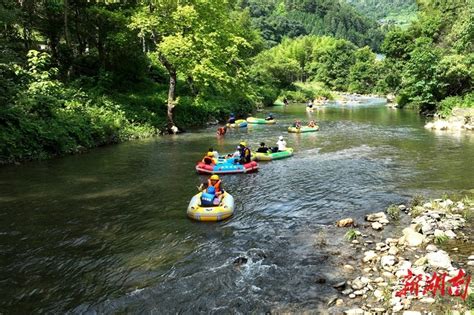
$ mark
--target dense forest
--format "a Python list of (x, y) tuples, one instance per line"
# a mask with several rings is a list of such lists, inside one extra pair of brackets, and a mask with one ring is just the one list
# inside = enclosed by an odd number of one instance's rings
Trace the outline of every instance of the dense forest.
[(366, 16), (376, 20), (384, 25), (392, 25), (405, 26), (416, 18), (417, 4), (415, 0), (348, 0), (346, 1), (360, 12)]
[[(299, 101), (320, 95), (330, 97), (331, 90), (365, 93), (396, 94), (399, 105), (416, 108), (425, 113), (439, 112), (446, 116), (454, 106), (473, 106), (473, 80), (474, 7), (470, 0), (436, 1), (420, 0), (418, 18), (409, 27), (382, 29), (372, 20), (361, 15), (345, 2), (321, 0), (257, 0), (223, 1), (208, 0), (114, 1), (97, 2), (74, 0), (26, 0), (18, 1), (0, 0), (0, 17), (2, 24), (0, 39), (0, 163), (48, 157), (82, 151), (92, 147), (142, 137), (148, 137), (157, 133), (203, 125), (211, 119), (223, 120), (231, 111), (241, 115), (249, 113), (258, 105), (270, 105), (280, 96)], [(375, 59), (374, 51), (380, 51), (387, 57), (382, 60)]]
[(253, 25), (260, 30), (268, 46), (272, 46), (279, 43), (285, 37), (293, 38), (298, 36), (309, 35), (327, 35), (348, 40), (361, 47), (368, 46), (374, 49), (378, 49), (383, 39), (383, 34), (375, 20), (365, 17), (359, 13), (349, 5), (344, 2), (329, 0), (240, 0), (240, 7), (249, 9), (252, 19)]

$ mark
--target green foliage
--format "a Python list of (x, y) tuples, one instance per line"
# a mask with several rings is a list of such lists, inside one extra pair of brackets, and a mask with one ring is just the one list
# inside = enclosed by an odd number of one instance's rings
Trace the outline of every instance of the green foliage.
[(434, 236), (434, 243), (437, 244), (443, 244), (449, 240), (449, 237), (443, 234), (442, 235)]
[(346, 232), (345, 237), (348, 241), (351, 241), (357, 238), (360, 233), (361, 232), (359, 232), (355, 229), (352, 228), (350, 229)]
[(438, 108), (438, 112), (442, 117), (446, 117), (450, 116), (451, 113), (454, 108), (473, 108), (474, 106), (474, 92), (469, 93), (463, 96), (458, 96), (448, 97), (442, 100), (439, 105)]
[(384, 67), (392, 69), (386, 77), (380, 82), (380, 87), (388, 91), (398, 93), (397, 101), (400, 106), (410, 106), (418, 109), (423, 112), (439, 111), (441, 115), (447, 116), (456, 103), (466, 104), (471, 107), (470, 96), (465, 102), (463, 97), (473, 91), (473, 65), (472, 40), (474, 36), (474, 5), (473, 1), (458, 0), (448, 1), (419, 1), (421, 11), (418, 20), (406, 30), (396, 29), (388, 33), (382, 46), (383, 50), (387, 57), (384, 62)]
[(356, 8), (360, 12), (367, 16), (380, 21), (385, 24), (397, 25), (398, 24), (403, 24), (406, 18), (402, 19), (413, 12), (417, 10), (417, 5), (415, 0), (347, 0), (347, 2)]
[(267, 42), (267, 46), (273, 46), (281, 42), (284, 37), (294, 38), (299, 36), (308, 35), (315, 35), (320, 36), (327, 35), (348, 40), (361, 47), (368, 45), (375, 50), (380, 44), (383, 36), (376, 22), (359, 14), (350, 6), (343, 2), (328, 0), (306, 0), (302, 1), (286, 0), (241, 0), (239, 5), (243, 8), (248, 8), (252, 17), (253, 24), (262, 31), (262, 35)]
[(422, 195), (416, 194), (418, 195), (413, 196), (410, 202), (410, 208), (411, 208), (422, 205), (424, 201), (424, 197)]
[(400, 219), (400, 210), (398, 206), (396, 205), (390, 205), (387, 209), (387, 213), (390, 219), (397, 221)]
[(26, 77), (25, 90), (18, 94), (12, 106), (0, 108), (1, 125), (0, 130), (0, 163), (8, 163), (19, 160), (42, 158), (71, 153), (95, 146), (118, 142), (130, 139), (149, 136), (155, 134), (155, 128), (147, 124), (136, 124), (128, 120), (120, 105), (104, 97), (92, 97), (82, 92), (67, 87), (55, 79), (56, 69), (49, 66), (50, 58), (48, 54), (35, 51), (29, 51), (28, 68), (18, 68), (17, 74)]

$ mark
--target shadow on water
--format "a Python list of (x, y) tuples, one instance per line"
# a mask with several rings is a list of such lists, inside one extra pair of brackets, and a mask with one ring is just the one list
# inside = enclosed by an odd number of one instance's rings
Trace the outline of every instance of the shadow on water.
[[(473, 136), (467, 135), (435, 134), (423, 129), (424, 120), (413, 112), (388, 109), (379, 102), (372, 101), (359, 106), (328, 106), (307, 114), (303, 104), (270, 109), (280, 121), (275, 125), (232, 130), (222, 139), (216, 139), (214, 127), (189, 134), (138, 141), (98, 149), (88, 154), (0, 169), (0, 250), (2, 255), (0, 276), (1, 312), (9, 313), (72, 312), (77, 313), (196, 312), (223, 313), (237, 309), (241, 313), (286, 310), (324, 309), (327, 298), (336, 292), (330, 285), (342, 277), (334, 267), (352, 259), (345, 254), (342, 245), (343, 231), (329, 228), (338, 219), (349, 216), (361, 221), (366, 212), (382, 210), (390, 204), (404, 201), (416, 193), (436, 194), (473, 188), (474, 163), (467, 162), (474, 156)], [(257, 174), (224, 176), (225, 187), (236, 199), (236, 214), (231, 220), (214, 224), (204, 224), (188, 220), (185, 215), (186, 206), (203, 177), (195, 174), (194, 166), (210, 145), (221, 152), (233, 152), (238, 141), (245, 140), (255, 147), (262, 140), (273, 146), (279, 135), (284, 135), (289, 145), (296, 150), (293, 158), (262, 164)], [(306, 134), (287, 134), (286, 127), (296, 118), (305, 120), (316, 119), (321, 126), (321, 132)], [(240, 256), (242, 263), (234, 263)]]

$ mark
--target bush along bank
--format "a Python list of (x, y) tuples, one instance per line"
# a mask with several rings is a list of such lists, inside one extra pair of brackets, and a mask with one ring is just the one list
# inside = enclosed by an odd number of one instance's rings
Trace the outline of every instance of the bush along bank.
[[(472, 233), (472, 219), (474, 215), (474, 201), (468, 198), (455, 202), (449, 199), (440, 199), (424, 202), (419, 198), (415, 198), (411, 205), (393, 205), (384, 212), (369, 214), (364, 218), (369, 222), (365, 226), (366, 231), (351, 230), (346, 234), (356, 255), (360, 255), (357, 266), (343, 265), (344, 272), (349, 273), (349, 280), (339, 284), (340, 296), (331, 301), (331, 310), (349, 314), (384, 313), (397, 313), (409, 310), (418, 315), (422, 311), (443, 312), (464, 312), (474, 307), (474, 296), (470, 280), (474, 269), (474, 257)], [(404, 228), (400, 223), (393, 231), (404, 229), (400, 232), (384, 233), (386, 225), (407, 219), (410, 225)], [(406, 214), (412, 218), (402, 218)], [(398, 233), (394, 235), (386, 234)]]
[[(28, 56), (28, 63), (26, 67), (12, 66), (0, 69), (4, 75), (0, 88), (4, 91), (0, 111), (0, 164), (7, 164), (30, 160), (45, 159), (58, 156), (83, 152), (91, 148), (136, 139), (150, 137), (164, 132), (166, 128), (166, 87), (150, 82), (143, 87), (137, 87), (134, 92), (122, 93), (113, 92), (105, 93), (96, 89), (83, 90), (74, 86), (74, 82), (67, 85), (56, 79), (58, 70), (50, 65), (50, 58), (48, 54), (31, 51)], [(186, 96), (177, 99), (175, 112), (177, 125), (183, 129), (205, 125), (211, 119), (224, 120), (232, 110), (239, 114), (251, 112), (253, 107), (249, 101), (236, 99), (230, 101), (223, 98), (204, 100)]]

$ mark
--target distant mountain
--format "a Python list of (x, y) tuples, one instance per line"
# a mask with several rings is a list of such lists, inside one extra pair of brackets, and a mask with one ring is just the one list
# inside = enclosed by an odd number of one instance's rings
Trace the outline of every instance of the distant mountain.
[(328, 35), (349, 40), (358, 46), (369, 46), (373, 49), (377, 50), (380, 44), (383, 39), (383, 35), (378, 23), (374, 20), (359, 13), (350, 5), (343, 1), (331, 0), (241, 0), (237, 3), (243, 8), (248, 8), (254, 25), (261, 30), (264, 38), (269, 46), (272, 46), (280, 43), (283, 37), (296, 37), (302, 35)]
[(345, 0), (358, 11), (368, 17), (377, 20), (381, 24), (397, 24), (401, 26), (407, 25), (416, 18), (417, 6), (416, 0)]

